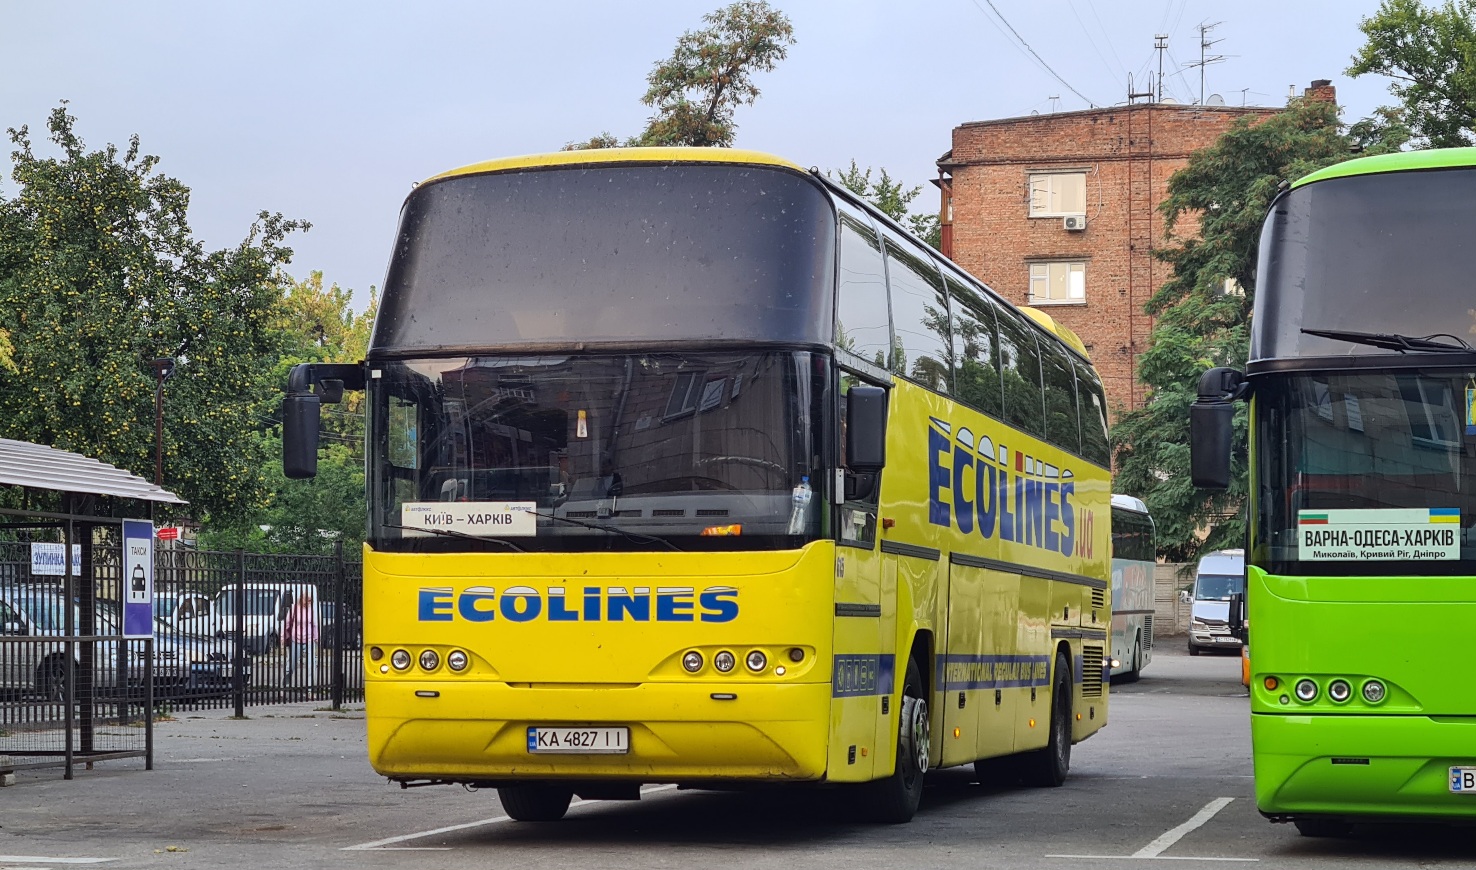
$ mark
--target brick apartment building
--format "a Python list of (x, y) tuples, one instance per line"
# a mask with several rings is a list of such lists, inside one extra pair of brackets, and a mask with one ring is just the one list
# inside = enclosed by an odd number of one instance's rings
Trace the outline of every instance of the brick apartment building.
[[(1161, 211), (1170, 175), (1186, 165), (1191, 152), (1209, 146), (1241, 117), (1266, 118), (1281, 110), (1274, 108), (1140, 103), (1101, 109), (966, 123), (952, 130), (952, 149), (938, 161), (944, 198), (943, 252), (1014, 304), (1038, 306), (1081, 335), (1103, 380), (1111, 415), (1138, 408), (1146, 396), (1137, 379), (1137, 357), (1146, 349), (1152, 322), (1143, 305), (1169, 276), (1170, 269), (1151, 254), (1167, 240)], [(1335, 90), (1328, 80), (1317, 80), (1304, 93), (1304, 98), (1335, 101)], [(1181, 220), (1177, 232), (1194, 232), (1195, 222)]]

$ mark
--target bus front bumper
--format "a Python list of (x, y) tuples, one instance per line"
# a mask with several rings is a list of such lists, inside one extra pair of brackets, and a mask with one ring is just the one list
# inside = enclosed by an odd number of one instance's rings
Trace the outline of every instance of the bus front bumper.
[[(426, 779), (486, 783), (541, 780), (659, 782), (790, 782), (825, 778), (831, 700), (829, 683), (760, 686), (725, 683), (515, 686), (504, 683), (456, 681), (393, 682), (371, 680), (365, 688), (370, 762), (377, 772), (398, 780)], [(619, 755), (535, 754), (528, 749), (528, 728), (552, 726), (628, 726), (629, 751)]]
[(1390, 818), (1476, 821), (1476, 793), (1450, 791), (1451, 767), (1476, 767), (1476, 716), (1360, 715), (1293, 715), (1258, 713), (1252, 716), (1256, 799), (1259, 812), (1275, 821), (1317, 817), (1354, 821)]

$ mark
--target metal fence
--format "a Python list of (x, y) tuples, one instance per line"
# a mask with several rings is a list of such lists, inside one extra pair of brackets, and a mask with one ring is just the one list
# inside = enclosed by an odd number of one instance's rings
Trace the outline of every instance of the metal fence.
[[(335, 708), (363, 699), (361, 564), (345, 560), (340, 547), (330, 556), (276, 555), (199, 551), (165, 545), (156, 547), (154, 584), (155, 624), (152, 638), (123, 638), (120, 607), (134, 578), (123, 577), (120, 546), (92, 546), (74, 586), (72, 613), (68, 617), (62, 577), (33, 575), (29, 541), (0, 541), (0, 752), (14, 769), (64, 764), (70, 776), (73, 763), (124, 757), (152, 758), (152, 721), (155, 714), (195, 708), (232, 708), (239, 717), (252, 705), (297, 701), (320, 701)], [(95, 603), (90, 616), (82, 612), (85, 584), (90, 584)]]

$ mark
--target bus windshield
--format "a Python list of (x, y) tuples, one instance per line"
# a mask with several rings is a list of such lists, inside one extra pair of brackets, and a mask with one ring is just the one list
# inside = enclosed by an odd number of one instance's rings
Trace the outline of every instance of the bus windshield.
[(1468, 301), (1472, 273), (1465, 257), (1451, 254), (1469, 248), (1471, 228), (1476, 221), (1476, 173), (1460, 168), (1435, 171), (1401, 172), (1322, 181), (1295, 190), (1275, 203), (1262, 234), (1259, 286), (1275, 292), (1258, 293), (1252, 327), (1251, 360), (1303, 357), (1342, 357), (1389, 353), (1387, 349), (1315, 334), (1326, 331), (1396, 333), (1412, 337), (1445, 336), (1444, 341), (1456, 347), (1469, 336)]
[(1257, 385), (1257, 441), (1279, 449), (1257, 451), (1261, 511), (1257, 515), (1258, 559), (1269, 556), (1272, 573), (1335, 575), (1437, 574), (1469, 576), (1476, 571), (1476, 427), (1467, 424), (1466, 407), (1476, 395), (1476, 370), (1396, 369), (1270, 376)]
[[(818, 527), (819, 505), (807, 495), (819, 486), (829, 367), (824, 356), (792, 351), (729, 352), (467, 357), (375, 363), (371, 380), (371, 536), (375, 549), (407, 551), (562, 551), (651, 549), (654, 539), (669, 549), (768, 549), (795, 546)], [(534, 514), (534, 520), (518, 528), (449, 522), (450, 534), (420, 531), (422, 515), (452, 516), (456, 505), (479, 505)], [(795, 516), (796, 488), (807, 488), (803, 517)]]

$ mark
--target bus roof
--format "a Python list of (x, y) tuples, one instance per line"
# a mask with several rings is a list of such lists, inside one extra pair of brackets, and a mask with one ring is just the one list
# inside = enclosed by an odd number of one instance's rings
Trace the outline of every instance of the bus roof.
[(1113, 494), (1111, 498), (1111, 503), (1112, 507), (1144, 513), (1148, 513), (1147, 507), (1144, 501), (1136, 497), (1123, 494)]
[(807, 171), (792, 162), (764, 152), (719, 147), (638, 147), (632, 148), (582, 149), (489, 160), (450, 170), (431, 177), (428, 182), (456, 176), (487, 173), (519, 169), (590, 164), (623, 163), (726, 163), (763, 165), (787, 168), (802, 172)]
[(1293, 188), (1323, 180), (1377, 173), (1437, 169), (1471, 165), (1476, 164), (1476, 147), (1434, 149), (1378, 155), (1353, 159), (1320, 169), (1293, 182)]
[(1036, 308), (1029, 306), (1016, 306), (1017, 309), (1035, 321), (1078, 353), (1085, 359), (1090, 360), (1090, 356), (1084, 343), (1074, 331), (1056, 321), (1046, 313)]

